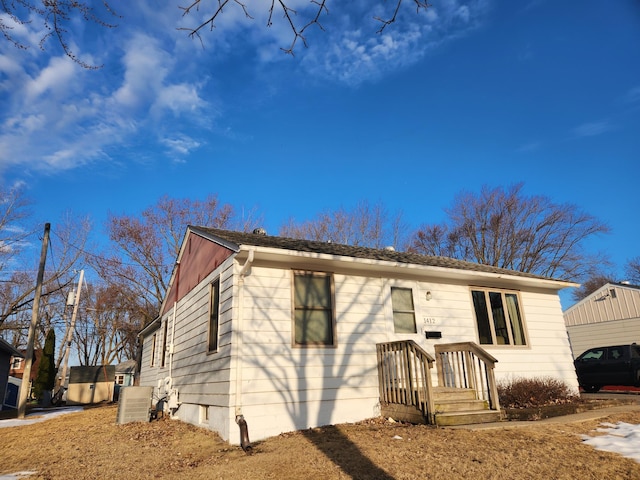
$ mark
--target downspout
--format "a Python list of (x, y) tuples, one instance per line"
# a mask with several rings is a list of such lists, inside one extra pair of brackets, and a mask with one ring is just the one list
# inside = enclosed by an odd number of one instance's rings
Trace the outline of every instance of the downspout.
[(241, 441), (241, 446), (244, 451), (249, 453), (252, 449), (249, 439), (247, 422), (244, 418), (242, 411), (242, 382), (243, 340), (242, 336), (243, 328), (244, 279), (254, 260), (254, 249), (250, 249), (247, 259), (239, 272), (238, 291), (238, 316), (236, 328), (236, 374), (235, 397), (236, 401), (235, 410), (235, 420), (240, 429)]

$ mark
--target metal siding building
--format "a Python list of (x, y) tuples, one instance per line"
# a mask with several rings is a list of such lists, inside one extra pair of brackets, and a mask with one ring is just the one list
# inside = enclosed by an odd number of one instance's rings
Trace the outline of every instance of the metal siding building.
[(574, 358), (589, 348), (619, 344), (640, 343), (640, 287), (621, 283), (608, 283), (603, 286), (564, 312), (564, 317)]

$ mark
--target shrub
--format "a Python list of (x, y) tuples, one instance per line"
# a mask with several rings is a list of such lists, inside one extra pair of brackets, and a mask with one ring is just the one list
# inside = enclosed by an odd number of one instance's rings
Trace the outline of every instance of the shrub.
[(574, 393), (563, 381), (553, 378), (547, 377), (537, 378), (521, 378), (499, 382), (498, 385), (498, 392), (500, 404), (502, 408), (527, 408), (562, 404), (573, 403), (579, 400), (579, 396)]
[(37, 373), (37, 375), (33, 384), (33, 393), (39, 402), (48, 401), (45, 392), (49, 392), (54, 388), (55, 384), (56, 371), (54, 358), (55, 342), (55, 333), (52, 327), (48, 332), (46, 337), (42, 355)]

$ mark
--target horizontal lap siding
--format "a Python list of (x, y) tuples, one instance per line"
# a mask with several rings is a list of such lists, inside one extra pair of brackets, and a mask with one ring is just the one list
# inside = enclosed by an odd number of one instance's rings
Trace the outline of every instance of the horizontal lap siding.
[(633, 319), (618, 320), (589, 324), (571, 326), (567, 327), (574, 357), (576, 357), (590, 348), (605, 346), (627, 344), (635, 342), (640, 344), (640, 318)]
[[(414, 296), (417, 300), (416, 311), (416, 320), (418, 332), (416, 340), (431, 356), (435, 355), (434, 345), (441, 343), (452, 343), (470, 341), (477, 342), (477, 336), (471, 304), (469, 287), (467, 285), (423, 282), (419, 282)], [(424, 331), (433, 331), (442, 333), (442, 339), (426, 339)], [(426, 299), (427, 292), (431, 292), (431, 300)]]
[[(155, 387), (157, 384), (159, 367), (157, 365), (157, 360), (155, 366), (151, 367), (151, 358), (153, 346), (153, 335), (156, 334), (156, 351), (162, 346), (159, 342), (159, 329), (152, 332), (143, 338), (141, 363), (140, 378), (139, 382), (141, 386), (151, 386)], [(158, 355), (156, 355), (156, 359), (159, 359)]]
[(253, 438), (259, 439), (293, 429), (317, 426), (319, 421), (356, 421), (373, 416), (378, 399), (377, 360), (374, 344), (386, 340), (381, 279), (334, 274), (336, 329), (337, 344), (335, 348), (292, 347), (292, 271), (252, 266), (250, 275), (245, 278), (245, 300), (243, 326), (242, 405)]
[[(177, 307), (177, 318), (174, 342), (174, 356), (172, 370), (173, 386), (178, 389), (180, 402), (202, 405), (213, 405), (228, 407), (229, 401), (229, 381), (231, 373), (231, 326), (233, 302), (232, 297), (233, 288), (232, 279), (233, 260), (227, 260), (215, 272), (200, 283), (180, 301)], [(220, 297), (218, 351), (214, 353), (208, 353), (210, 284), (220, 276)], [(171, 331), (173, 315), (170, 311), (169, 336)]]

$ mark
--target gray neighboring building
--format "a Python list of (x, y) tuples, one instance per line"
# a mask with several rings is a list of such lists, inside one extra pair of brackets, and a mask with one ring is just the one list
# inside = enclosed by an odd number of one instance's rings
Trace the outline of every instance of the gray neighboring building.
[(574, 358), (590, 348), (602, 346), (636, 343), (640, 343), (640, 286), (621, 283), (607, 283), (565, 311), (564, 318)]
[(0, 410), (2, 410), (5, 402), (5, 398), (8, 385), (9, 373), (11, 366), (11, 361), (12, 357), (18, 357), (22, 358), (25, 356), (10, 344), (0, 338)]

